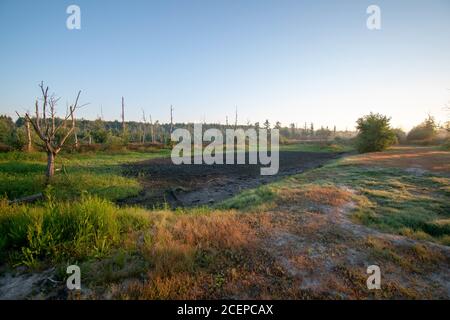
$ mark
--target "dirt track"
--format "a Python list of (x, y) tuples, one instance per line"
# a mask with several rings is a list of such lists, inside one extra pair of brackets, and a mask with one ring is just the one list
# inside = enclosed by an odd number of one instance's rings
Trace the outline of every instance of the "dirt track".
[[(279, 174), (272, 176), (260, 176), (260, 165), (205, 165), (174, 165), (170, 158), (154, 159), (142, 162), (124, 165), (124, 174), (128, 176), (137, 177), (143, 186), (143, 191), (136, 197), (128, 198), (118, 201), (119, 204), (138, 204), (149, 208), (160, 206), (164, 203), (168, 203), (171, 207), (187, 207), (213, 204), (231, 197), (246, 189), (255, 187), (279, 179), (284, 176), (299, 173), (322, 165), (326, 162), (342, 155), (338, 153), (293, 152), (280, 152)], [(245, 157), (248, 164), (248, 152)]]

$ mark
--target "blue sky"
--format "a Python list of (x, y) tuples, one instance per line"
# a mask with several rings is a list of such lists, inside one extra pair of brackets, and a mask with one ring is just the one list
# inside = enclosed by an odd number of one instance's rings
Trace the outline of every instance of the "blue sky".
[[(32, 107), (39, 92), (37, 84), (43, 79), (61, 99), (60, 111), (65, 111), (65, 102), (73, 100), (78, 90), (82, 90), (82, 101), (91, 103), (79, 112), (79, 117), (94, 119), (99, 115), (101, 105), (105, 119), (119, 119), (121, 95), (125, 97), (127, 120), (140, 120), (142, 108), (156, 120), (169, 121), (169, 105), (174, 105), (176, 122), (201, 121), (224, 123), (227, 115), (232, 119), (237, 105), (240, 123), (269, 120), (287, 125), (292, 122), (302, 126), (305, 121), (326, 126), (352, 129), (357, 118), (371, 111), (384, 113), (392, 117), (392, 124), (407, 129), (419, 122), (430, 112), (441, 121), (447, 120), (443, 108), (450, 98), (450, 0), (412, 1), (312, 1), (261, 0), (105, 1), (101, 0), (43, 1), (0, 0), (0, 112), (13, 116), (15, 110), (22, 111)], [(381, 7), (381, 30), (371, 31), (366, 28), (366, 9), (371, 3)], [(66, 25), (66, 9), (71, 3), (81, 7), (81, 30), (67, 30)]]

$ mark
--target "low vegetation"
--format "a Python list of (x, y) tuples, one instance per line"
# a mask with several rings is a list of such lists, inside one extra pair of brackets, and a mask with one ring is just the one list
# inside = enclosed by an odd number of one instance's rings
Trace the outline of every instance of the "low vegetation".
[(383, 151), (396, 142), (396, 136), (394, 130), (390, 126), (390, 118), (383, 115), (370, 113), (370, 114), (357, 120), (357, 127), (358, 131), (357, 142), (357, 150), (362, 153), (367, 152)]
[(334, 207), (339, 206), (352, 200), (356, 206), (352, 216), (355, 221), (386, 232), (395, 233), (418, 239), (428, 240), (450, 245), (450, 212), (449, 195), (450, 177), (442, 176), (443, 172), (450, 172), (450, 168), (446, 163), (450, 158), (450, 153), (431, 148), (423, 148), (421, 157), (408, 161), (399, 161), (399, 157), (407, 157), (419, 151), (414, 148), (398, 148), (386, 153), (373, 153), (368, 156), (362, 155), (348, 157), (342, 160), (271, 185), (243, 192), (242, 194), (219, 205), (223, 208), (231, 208), (243, 210), (259, 210), (254, 207), (260, 204), (266, 207), (270, 204), (281, 203), (300, 202), (304, 204), (309, 202)]
[[(0, 248), (3, 270), (13, 270), (14, 266), (26, 266), (29, 272), (41, 272), (57, 265), (54, 277), (59, 284), (48, 285), (40, 290), (55, 298), (136, 298), (140, 299), (245, 298), (409, 298), (446, 296), (435, 281), (446, 264), (446, 253), (429, 246), (428, 241), (450, 246), (450, 209), (448, 203), (450, 178), (438, 170), (449, 172), (444, 163), (450, 154), (434, 148), (397, 148), (385, 152), (351, 156), (275, 183), (246, 191), (213, 207), (171, 210), (167, 209), (147, 210), (136, 207), (119, 207), (108, 200), (115, 197), (114, 192), (106, 196), (81, 193), (77, 202), (68, 202), (54, 190), (46, 190), (46, 199), (37, 204), (11, 205), (4, 198), (0, 204)], [(69, 294), (53, 296), (63, 286), (66, 266), (76, 263), (83, 269), (83, 285), (90, 291), (81, 291), (82, 296)], [(391, 270), (384, 282), (385, 290), (370, 293), (365, 287), (365, 271), (362, 267), (371, 260)], [(102, 155), (103, 160), (79, 155), (70, 160), (88, 167), (100, 161), (115, 163), (129, 159), (129, 155)], [(388, 234), (396, 234), (423, 242), (394, 242)], [(38, 161), (39, 154), (31, 154), (17, 162)], [(421, 276), (419, 286), (411, 284), (413, 273)], [(421, 156), (410, 159), (409, 154), (419, 151)], [(435, 280), (428, 277), (430, 271), (437, 275)], [(141, 154), (134, 154), (134, 160), (141, 159)], [(360, 224), (370, 228), (360, 230)], [(415, 161), (413, 168), (408, 161)]]
[[(137, 181), (123, 176), (121, 167), (123, 163), (148, 159), (154, 157), (161, 157), (169, 155), (169, 149), (158, 149), (147, 153), (129, 151), (114, 153), (105, 152), (77, 154), (61, 154), (56, 160), (56, 172), (51, 185), (55, 198), (61, 200), (76, 199), (84, 192), (104, 198), (114, 200), (137, 194), (141, 188)], [(46, 155), (42, 152), (25, 153), (19, 152), (0, 153), (0, 195), (5, 196), (10, 200), (41, 192), (46, 189), (46, 180), (44, 176)]]
[[(140, 194), (143, 187), (139, 175), (124, 176), (123, 163), (170, 156), (170, 149), (153, 143), (146, 144), (145, 130), (136, 136), (142, 141), (132, 143), (101, 128), (90, 136), (102, 142), (85, 144), (63, 150), (55, 160), (55, 174), (50, 183), (44, 176), (47, 154), (41, 151), (12, 151), (0, 154), (0, 271), (6, 275), (28, 273), (52, 275), (54, 282), (40, 282), (41, 298), (107, 298), (130, 299), (295, 298), (404, 298), (447, 297), (446, 289), (442, 287), (450, 260), (450, 205), (450, 154), (441, 147), (391, 147), (395, 142), (410, 141), (416, 133), (405, 134), (390, 127), (388, 118), (378, 114), (371, 114), (358, 120), (357, 150), (365, 154), (354, 155), (333, 161), (321, 167), (243, 192), (222, 202), (203, 207), (171, 209), (167, 206), (151, 210), (135, 206), (118, 206), (119, 200)], [(284, 132), (282, 151), (326, 152), (341, 153), (354, 151), (353, 139), (334, 137), (329, 129), (299, 129), (294, 126)], [(384, 291), (367, 291), (365, 266), (371, 263), (381, 265), (389, 272), (383, 281)], [(65, 266), (77, 263), (82, 269), (84, 290), (72, 294), (64, 288)], [(10, 201), (39, 192), (43, 192), (43, 199), (32, 204), (14, 203)], [(297, 135), (303, 133), (327, 135), (327, 140), (296, 142)], [(12, 144), (14, 134), (6, 134), (1, 139)], [(7, 128), (11, 133), (18, 129), (13, 126)], [(0, 125), (9, 123), (2, 117)], [(36, 297), (30, 292), (26, 297)]]
[(48, 192), (46, 201), (41, 206), (9, 205), (4, 199), (0, 204), (0, 250), (2, 257), (14, 265), (21, 264), (31, 267), (36, 267), (42, 261), (58, 263), (68, 259), (77, 261), (90, 257), (101, 257), (108, 253), (111, 247), (123, 240), (123, 234), (131, 230), (140, 230), (147, 222), (141, 209), (126, 209), (120, 210), (104, 199), (90, 196), (82, 196), (80, 200), (75, 203), (65, 202), (56, 202)]

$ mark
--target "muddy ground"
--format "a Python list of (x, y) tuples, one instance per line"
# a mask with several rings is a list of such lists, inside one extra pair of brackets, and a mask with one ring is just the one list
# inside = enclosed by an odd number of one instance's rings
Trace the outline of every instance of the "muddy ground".
[[(198, 165), (190, 164), (174, 165), (170, 158), (153, 159), (142, 162), (123, 165), (123, 171), (126, 176), (137, 177), (144, 188), (138, 196), (119, 200), (118, 204), (138, 205), (150, 208), (159, 207), (166, 203), (173, 208), (180, 207), (188, 207), (206, 205), (211, 205), (231, 197), (246, 189), (253, 188), (279, 179), (285, 176), (300, 173), (306, 170), (318, 167), (331, 160), (340, 157), (344, 153), (295, 152), (283, 151), (279, 153), (279, 169), (278, 174), (271, 176), (261, 176), (260, 171), (261, 165), (252, 165), (248, 164), (242, 165), (208, 165), (204, 164)], [(249, 153), (246, 153), (246, 163), (248, 163)]]

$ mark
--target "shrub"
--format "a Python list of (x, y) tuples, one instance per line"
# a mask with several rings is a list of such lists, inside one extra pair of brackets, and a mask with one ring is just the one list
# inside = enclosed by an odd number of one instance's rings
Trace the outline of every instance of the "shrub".
[(381, 114), (376, 114), (370, 113), (370, 114), (358, 119), (357, 122), (358, 135), (357, 138), (357, 148), (360, 153), (369, 152), (381, 151), (387, 148), (396, 142), (396, 136), (394, 132), (391, 128), (389, 123), (391, 119)]
[(432, 116), (428, 116), (428, 118), (420, 124), (416, 126), (408, 133), (407, 138), (408, 141), (420, 141), (425, 144), (429, 144), (434, 137), (435, 137), (437, 130), (437, 126), (433, 117)]
[(393, 131), (396, 137), (397, 143), (401, 144), (405, 143), (407, 139), (406, 138), (406, 134), (402, 129), (398, 128), (397, 128), (393, 130)]

